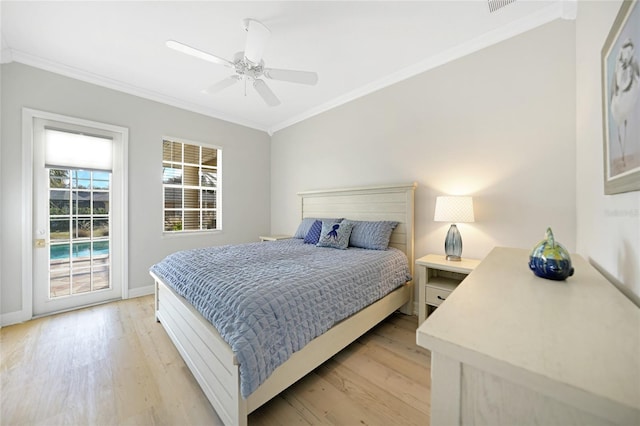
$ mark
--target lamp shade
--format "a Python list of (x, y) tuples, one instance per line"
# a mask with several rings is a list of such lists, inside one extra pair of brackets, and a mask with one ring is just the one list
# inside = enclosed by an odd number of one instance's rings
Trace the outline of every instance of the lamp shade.
[(470, 222), (474, 222), (473, 200), (471, 196), (438, 196), (436, 199), (436, 203), (434, 217), (434, 221), (441, 222), (457, 223)]

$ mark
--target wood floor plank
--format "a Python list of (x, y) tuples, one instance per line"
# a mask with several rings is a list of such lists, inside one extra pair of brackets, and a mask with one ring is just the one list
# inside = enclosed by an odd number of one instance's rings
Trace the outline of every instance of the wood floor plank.
[(392, 392), (373, 383), (335, 361), (330, 360), (318, 368), (318, 374), (338, 389), (347, 397), (352, 404), (365, 407), (377, 418), (376, 423), (386, 425), (392, 424), (413, 425), (425, 425), (425, 414), (416, 409)]
[(412, 352), (408, 352), (401, 350), (401, 346), (397, 344), (393, 346), (380, 344), (377, 340), (370, 340), (364, 345), (367, 350), (367, 356), (397, 373), (410, 378), (418, 379), (421, 384), (429, 384), (430, 370), (430, 356), (413, 357)]
[(428, 415), (429, 411), (427, 399), (428, 391), (428, 387), (424, 384), (394, 371), (367, 355), (367, 348), (357, 342), (355, 342), (333, 357), (334, 360), (344, 365), (358, 375), (366, 378), (377, 386), (385, 388), (424, 413)]
[(297, 404), (312, 413), (314, 420), (311, 424), (354, 425), (362, 424), (369, 425), (374, 425), (378, 424), (374, 415), (366, 407), (352, 404), (341, 391), (316, 373), (312, 372), (282, 393), (284, 399), (291, 404)]
[[(406, 336), (400, 338), (394, 334), (398, 330), (391, 327), (385, 327), (384, 322), (382, 325), (373, 329), (368, 333), (358, 339), (359, 342), (366, 344), (373, 342), (411, 361), (416, 364), (430, 366), (430, 355), (429, 351), (418, 346), (415, 342), (415, 338), (413, 341), (409, 341)], [(398, 333), (405, 334), (403, 331)]]
[[(160, 324), (155, 321), (153, 296), (146, 296), (41, 318), (0, 329), (0, 425), (223, 425)], [(249, 416), (249, 425), (346, 425), (357, 424), (380, 425), (429, 425), (429, 353), (415, 344), (416, 317), (394, 314), (310, 374), (306, 376)]]
[(304, 415), (285, 400), (282, 395), (278, 395), (267, 404), (259, 408), (250, 415), (250, 423), (258, 425), (267, 426), (292, 425), (307, 426), (315, 423), (306, 419)]

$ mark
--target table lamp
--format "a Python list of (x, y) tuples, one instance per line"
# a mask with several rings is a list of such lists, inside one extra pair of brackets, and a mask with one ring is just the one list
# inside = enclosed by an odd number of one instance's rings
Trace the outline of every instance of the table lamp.
[(439, 222), (447, 222), (451, 223), (445, 241), (445, 247), (446, 259), (450, 261), (461, 261), (462, 241), (461, 236), (455, 223), (474, 222), (473, 200), (471, 196), (438, 196), (436, 199), (434, 221)]

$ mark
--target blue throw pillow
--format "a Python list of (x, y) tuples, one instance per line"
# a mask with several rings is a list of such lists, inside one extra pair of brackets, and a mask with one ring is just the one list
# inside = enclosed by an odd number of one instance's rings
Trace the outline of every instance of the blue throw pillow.
[(304, 239), (304, 243), (309, 244), (317, 244), (319, 240), (322, 229), (322, 222), (318, 220), (315, 220), (305, 237)]
[(316, 245), (319, 247), (327, 247), (341, 249), (345, 250), (348, 246), (353, 224), (349, 222), (339, 222), (323, 221), (320, 237), (318, 242)]
[(305, 238), (306, 235), (316, 219), (312, 218), (304, 218), (301, 222), (296, 231), (293, 237), (293, 238), (297, 238), (301, 239)]
[(325, 219), (319, 218), (307, 218), (303, 218), (293, 237), (299, 239), (304, 239), (309, 231), (311, 227), (316, 220), (323, 221), (332, 221), (339, 222), (343, 220), (342, 218), (338, 218), (334, 219), (330, 218)]
[(391, 234), (398, 224), (398, 222), (392, 221), (358, 221), (344, 220), (354, 225), (350, 238), (349, 245), (355, 247), (377, 250), (387, 250), (389, 243)]

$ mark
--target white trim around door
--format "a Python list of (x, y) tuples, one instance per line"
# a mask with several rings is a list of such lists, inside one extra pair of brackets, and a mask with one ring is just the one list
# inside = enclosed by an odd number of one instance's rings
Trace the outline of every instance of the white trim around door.
[(117, 200), (113, 200), (123, 212), (120, 222), (114, 230), (117, 234), (113, 251), (119, 253), (118, 266), (114, 271), (112, 279), (117, 281), (121, 288), (121, 298), (128, 299), (128, 192), (127, 188), (128, 176), (128, 160), (127, 156), (128, 136), (128, 129), (124, 127), (71, 117), (27, 108), (23, 108), (22, 114), (23, 172), (22, 203), (23, 213), (22, 218), (23, 258), (22, 269), (22, 309), (20, 317), (21, 321), (30, 320), (34, 315), (34, 236), (33, 223), (34, 215), (34, 139), (37, 119), (56, 122), (71, 126), (77, 126), (96, 129), (113, 134), (114, 171), (120, 176), (111, 183), (115, 189)]

